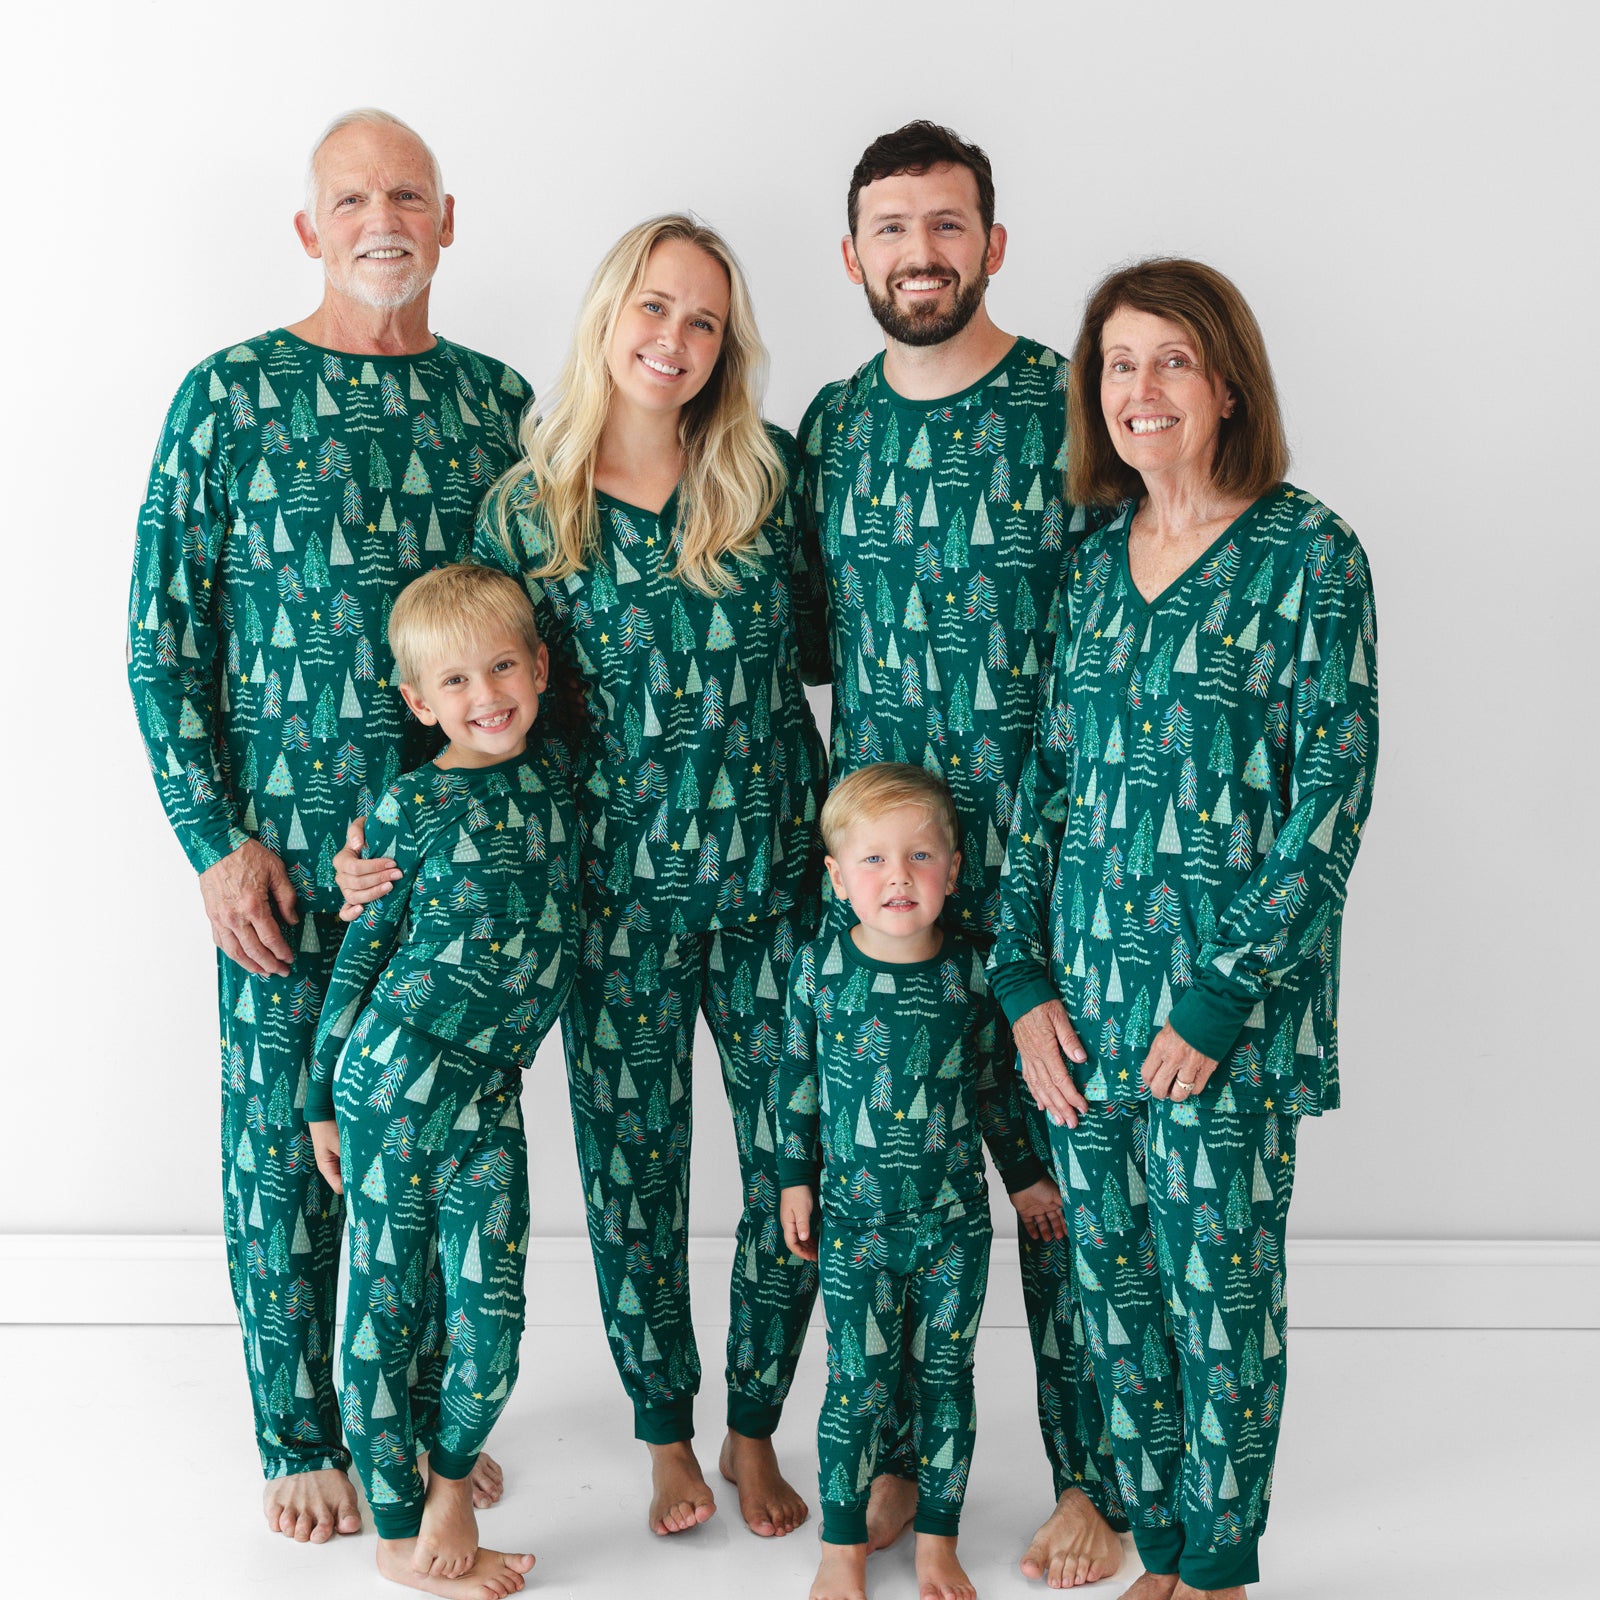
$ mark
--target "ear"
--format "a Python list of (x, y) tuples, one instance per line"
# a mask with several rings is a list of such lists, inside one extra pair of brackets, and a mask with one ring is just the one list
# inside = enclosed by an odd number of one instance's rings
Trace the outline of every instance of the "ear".
[(990, 229), (985, 258), (985, 271), (991, 277), (1000, 270), (1004, 262), (1008, 239), (1007, 231), (1003, 225), (996, 223)]
[(448, 248), (454, 241), (454, 195), (445, 194), (443, 204), (443, 214), (439, 234), (439, 241), (441, 248)]
[(532, 665), (532, 677), (534, 689), (537, 694), (543, 694), (547, 687), (549, 675), (549, 653), (546, 645), (541, 641), (536, 650)]
[(830, 855), (825, 855), (824, 862), (826, 868), (836, 896), (842, 902), (848, 904), (850, 899), (840, 873), (837, 861)]
[(946, 895), (953, 893), (956, 887), (962, 862), (962, 856), (959, 849), (953, 853), (950, 868), (945, 887)]
[(402, 698), (409, 709), (425, 725), (432, 726), (437, 724), (439, 718), (426, 704), (412, 685), (402, 682), (399, 687)]
[(323, 254), (313, 221), (308, 213), (303, 210), (296, 213), (293, 220), (293, 225), (302, 247), (307, 255), (313, 259), (321, 259)]
[(846, 273), (852, 283), (858, 286), (864, 285), (864, 274), (854, 247), (853, 238), (847, 234), (841, 241), (841, 249)]

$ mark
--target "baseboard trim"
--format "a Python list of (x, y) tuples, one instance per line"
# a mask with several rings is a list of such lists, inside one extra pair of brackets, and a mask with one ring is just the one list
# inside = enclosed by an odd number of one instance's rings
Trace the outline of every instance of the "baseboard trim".
[[(1311, 1328), (1600, 1328), (1600, 1241), (1306, 1240), (1290, 1240), (1288, 1248), (1290, 1325)], [(0, 1235), (0, 1324), (225, 1324), (234, 1322), (220, 1235), (22, 1235)], [(538, 1326), (584, 1326), (600, 1319), (586, 1239), (563, 1237), (532, 1241), (529, 1260), (529, 1322)], [(733, 1245), (730, 1238), (690, 1240), (691, 1293), (701, 1321), (724, 1322)], [(1015, 1239), (996, 1238), (985, 1321), (994, 1327), (1024, 1325)]]

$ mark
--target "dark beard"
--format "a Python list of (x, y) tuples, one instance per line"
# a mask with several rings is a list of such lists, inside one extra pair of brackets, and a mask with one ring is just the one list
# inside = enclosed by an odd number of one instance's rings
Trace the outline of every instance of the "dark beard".
[[(904, 310), (894, 301), (892, 290), (880, 296), (868, 281), (863, 285), (871, 312), (889, 339), (908, 346), (927, 347), (944, 343), (963, 331), (981, 306), (989, 280), (987, 273), (982, 273), (967, 285), (956, 275), (954, 300), (948, 311), (940, 312), (930, 303), (912, 311)], [(916, 271), (897, 273), (900, 277), (949, 276), (948, 268), (921, 274)]]

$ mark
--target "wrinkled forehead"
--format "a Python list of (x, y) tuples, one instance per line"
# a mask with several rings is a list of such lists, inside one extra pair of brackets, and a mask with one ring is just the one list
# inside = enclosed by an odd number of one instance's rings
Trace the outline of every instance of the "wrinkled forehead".
[(439, 175), (428, 150), (417, 137), (401, 129), (354, 123), (331, 135), (316, 153), (312, 164), (319, 196), (340, 188), (411, 186), (437, 203), (441, 200)]

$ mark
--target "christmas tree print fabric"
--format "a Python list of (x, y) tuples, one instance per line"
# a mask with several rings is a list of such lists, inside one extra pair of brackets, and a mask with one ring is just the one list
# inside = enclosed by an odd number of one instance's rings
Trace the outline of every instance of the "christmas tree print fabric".
[(393, 599), (412, 577), (469, 553), (471, 523), (485, 491), (515, 456), (515, 428), (531, 391), (514, 369), (444, 340), (415, 357), (354, 356), (316, 348), (279, 329), (221, 352), (193, 369), (180, 387), (161, 434), (141, 515), (129, 607), (129, 675), (147, 755), (165, 810), (193, 867), (201, 872), (253, 835), (285, 859), (302, 911), (338, 909), (332, 862), (350, 820), (369, 811), (374, 797), (437, 749), (437, 737), (411, 719), (394, 688), (385, 631)]
[(429, 1450), (429, 1468), (455, 1480), (468, 1476), (516, 1381), (525, 1313), (524, 1268), (530, 1229), (526, 1145), (518, 1100), (521, 1072), (403, 1029), (384, 1035), (381, 1049), (351, 1052), (334, 1091), (349, 1219), (350, 1250), (339, 1403), (345, 1431), (380, 1538), (412, 1538), (419, 1530), (425, 1489), (416, 1465), (418, 1451)]
[(1054, 995), (1063, 999), (1089, 1054), (1073, 1075), (1091, 1101), (1132, 1101), (1145, 1093), (1139, 1073), (1152, 1036), (1168, 1021), (1189, 1044), (1224, 1064), (1197, 1099), (1225, 1110), (1311, 1115), (1339, 1104), (1337, 1021), (1340, 932), (1346, 884), (1370, 805), (1378, 738), (1375, 612), (1366, 556), (1351, 529), (1312, 496), (1283, 484), (1252, 505), (1179, 579), (1149, 602), (1133, 586), (1126, 561), (1130, 508), (1078, 548), (1063, 591), (1067, 613), (1039, 710), (1036, 744), (1021, 786), (1002, 888), (1002, 927), (990, 961), (996, 986), (1013, 1018)]
[(330, 1372), (342, 1205), (317, 1174), (302, 1116), (319, 1007), (343, 933), (331, 862), (351, 820), (369, 810), (374, 796), (437, 748), (437, 736), (410, 718), (393, 687), (385, 624), (395, 595), (416, 574), (466, 553), (478, 501), (514, 453), (514, 429), (530, 390), (514, 369), (446, 340), (418, 357), (368, 357), (321, 350), (279, 329), (208, 357), (179, 386), (157, 444), (139, 524), (129, 603), (128, 673), (141, 733), (161, 801), (193, 868), (202, 872), (253, 835), (286, 862), (302, 921), (284, 931), (295, 957), (288, 979), (254, 978), (219, 953), (226, 1237), (231, 1282), (243, 1333), (263, 1469), (269, 1477), (347, 1464)]
[(1256, 1547), (1268, 1513), (1286, 1373), (1285, 1227), (1294, 1174), (1298, 1118), (1275, 1111), (1248, 1113), (1189, 1103), (1148, 1100), (1134, 1107), (1121, 1100), (1099, 1101), (1075, 1129), (1055, 1129), (1067, 1214), (1076, 1246), (1077, 1317), (1108, 1424), (1099, 1451), (1101, 1472), (1117, 1486), (1144, 1567), (1154, 1573), (1178, 1573), (1194, 1589), (1219, 1589), (1258, 1581)]
[(998, 1014), (985, 983), (980, 952), (957, 935), (946, 935), (940, 954), (926, 961), (896, 965), (863, 955), (847, 931), (831, 932), (803, 947), (791, 968), (782, 1058), (777, 1087), (780, 1187), (806, 1185), (818, 1192), (825, 1217), (862, 1223), (988, 1203), (981, 1143), (987, 1141), (1009, 1189), (1025, 1187), (1046, 1175), (1021, 1122), (1012, 1063), (996, 1053)]
[(1031, 741), (1037, 685), (1051, 658), (1055, 597), (1065, 554), (1083, 533), (1083, 515), (1064, 503), (1066, 362), (1054, 350), (1021, 337), (998, 366), (961, 394), (934, 401), (908, 401), (887, 386), (880, 353), (847, 380), (824, 387), (803, 419), (804, 499), (810, 566), (821, 571), (831, 615), (833, 698), (831, 757), (835, 781), (864, 764), (892, 760), (922, 764), (948, 781), (961, 820), (963, 867), (944, 920), (967, 932), (993, 931), (998, 876), (1017, 782)]
[(380, 798), (369, 823), (368, 853), (393, 859), (401, 876), (348, 930), (326, 995), (305, 1119), (324, 1120), (332, 1114), (331, 1087), (339, 1054), (359, 1034), (370, 1052), (384, 1032), (403, 1029), (514, 1067), (527, 1066), (561, 1009), (572, 981), (577, 945), (576, 899), (578, 831), (569, 782), (570, 755), (561, 740), (547, 737), (521, 755), (488, 767), (444, 769), (430, 762), (406, 775)]
[(634, 1408), (636, 1437), (661, 1445), (690, 1438), (701, 1370), (690, 1305), (687, 1255), (694, 1040), (697, 1013), (705, 1018), (715, 1041), (734, 1130), (744, 1200), (735, 1235), (726, 1348), (727, 1424), (748, 1437), (768, 1437), (778, 1425), (814, 1303), (817, 1281), (815, 1265), (787, 1253), (778, 1216), (775, 1109), (787, 974), (795, 951), (816, 928), (819, 906), (813, 893), (800, 907), (745, 927), (683, 936), (620, 926), (590, 904), (587, 928), (613, 930), (608, 942), (587, 943), (563, 1022), (571, 1106), (599, 1294), (612, 1355)]
[[(477, 557), (523, 578), (548, 646), (568, 658), (593, 691), (597, 725), (580, 758), (580, 802), (588, 830), (586, 853), (604, 886), (602, 910), (628, 927), (683, 935), (756, 923), (799, 903), (821, 874), (816, 820), (826, 782), (825, 757), (801, 680), (826, 673), (819, 625), (797, 614), (796, 600), (814, 592), (799, 545), (792, 492), (786, 487), (745, 562), (726, 561), (730, 587), (719, 595), (705, 595), (674, 576), (677, 494), (656, 514), (598, 494), (602, 552), (587, 568), (557, 582), (531, 575), (546, 560), (548, 538), (527, 500), (514, 512), (510, 552), (486, 517), (478, 529)], [(798, 479), (793, 441), (773, 428), (792, 486)]]
[(819, 1474), (823, 1540), (846, 1545), (867, 1541), (866, 1510), (872, 1479), (896, 1437), (899, 1420), (892, 1403), (898, 1395), (909, 1414), (910, 1463), (907, 1472), (918, 1485), (915, 1532), (953, 1536), (958, 1530), (975, 1439), (973, 1363), (987, 1283), (992, 1228), (986, 1205), (969, 1210), (957, 1204), (943, 1211), (862, 1224), (827, 1218), (818, 1237), (822, 1291), (829, 1329), (826, 1391), (818, 1424)]

